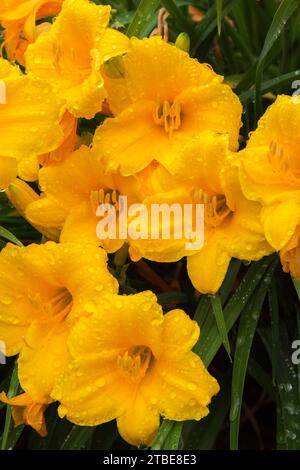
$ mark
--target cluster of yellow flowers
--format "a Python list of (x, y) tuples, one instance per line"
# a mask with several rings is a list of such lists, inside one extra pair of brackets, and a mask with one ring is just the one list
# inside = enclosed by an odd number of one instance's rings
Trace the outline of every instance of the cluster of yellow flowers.
[[(164, 314), (151, 291), (127, 296), (119, 295), (117, 282), (107, 269), (107, 255), (121, 248), (125, 240), (99, 240), (96, 234), (96, 208), (103, 201), (114, 201), (117, 195), (125, 195), (131, 203), (142, 203), (148, 206), (154, 203), (204, 204), (205, 241), (201, 250), (186, 250), (186, 239), (127, 239), (131, 260), (136, 261), (143, 257), (157, 262), (172, 262), (187, 256), (188, 274), (195, 288), (204, 293), (215, 293), (222, 283), (232, 257), (252, 261), (279, 250), (284, 270), (300, 278), (300, 162), (298, 155), (298, 125), (300, 121), (300, 100), (281, 95), (263, 117), (244, 150), (238, 152), (242, 107), (237, 96), (209, 66), (191, 58), (188, 53), (158, 37), (132, 39), (109, 27), (111, 8), (83, 0), (1, 0), (0, 22), (4, 29), (4, 46), (7, 59), (0, 58), (0, 81), (5, 84), (5, 101), (0, 106), (0, 187), (21, 214), (49, 240), (44, 244), (19, 247), (8, 244), (0, 253), (0, 337), (5, 343), (7, 356), (19, 354), (18, 372), (23, 394), (13, 398), (0, 394), (0, 400), (13, 405), (15, 423), (28, 423), (44, 436), (46, 431), (43, 413), (49, 402), (60, 401), (59, 415), (77, 424), (94, 426), (116, 418), (121, 436), (130, 443), (151, 445), (158, 429), (160, 415), (173, 420), (200, 419), (208, 413), (208, 405), (220, 387), (191, 349), (199, 338), (199, 327), (180, 309)], [(93, 134), (78, 135), (79, 118), (93, 119), (97, 113), (107, 116)], [(40, 194), (27, 183), (39, 183)], [(41, 20), (57, 15), (52, 24)]]

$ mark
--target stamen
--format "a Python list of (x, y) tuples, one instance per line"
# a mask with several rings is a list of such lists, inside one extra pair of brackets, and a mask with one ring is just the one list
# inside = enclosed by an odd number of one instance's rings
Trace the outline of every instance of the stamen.
[(39, 310), (45, 321), (53, 319), (61, 321), (69, 314), (72, 308), (72, 296), (66, 288), (62, 287), (57, 292), (51, 299), (45, 302), (40, 293), (33, 293), (29, 290), (28, 295), (29, 300), (34, 307)]
[(181, 125), (181, 106), (179, 102), (175, 100), (172, 104), (165, 100), (163, 103), (159, 103), (154, 109), (153, 113), (153, 117), (155, 124), (159, 125), (164, 127), (165, 131), (171, 136), (173, 131), (179, 129)]
[(153, 358), (151, 350), (146, 346), (134, 346), (129, 349), (121, 356), (118, 357), (117, 364), (122, 371), (131, 381), (136, 382), (140, 382), (147, 372), (151, 365)]
[(206, 224), (211, 226), (216, 227), (222, 223), (231, 212), (226, 203), (226, 199), (224, 195), (210, 195), (202, 190), (199, 190), (196, 196), (200, 203), (204, 204), (204, 220)]
[(292, 168), (290, 155), (287, 154), (286, 149), (279, 145), (274, 141), (272, 141), (269, 146), (268, 160), (272, 166), (273, 170), (282, 178), (283, 177), (290, 184), (299, 184), (299, 178), (300, 176), (298, 168)]

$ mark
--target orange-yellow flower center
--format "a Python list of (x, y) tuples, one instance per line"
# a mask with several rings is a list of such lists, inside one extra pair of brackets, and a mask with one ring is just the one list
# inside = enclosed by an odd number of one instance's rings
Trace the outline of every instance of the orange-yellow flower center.
[[(280, 175), (284, 175), (287, 181), (291, 184), (299, 185), (300, 175), (300, 170), (299, 165), (293, 165), (291, 156), (289, 154), (286, 149), (285, 149), (274, 141), (270, 142), (268, 157), (270, 163), (275, 171)], [(297, 162), (299, 161), (297, 157)]]
[(158, 103), (155, 108), (153, 113), (153, 117), (155, 124), (164, 127), (165, 130), (170, 136), (174, 130), (178, 130), (181, 125), (181, 119), (182, 115), (181, 106), (179, 102), (175, 99), (172, 104), (165, 100), (162, 103)]
[(153, 360), (153, 356), (152, 352), (150, 348), (146, 346), (134, 346), (129, 349), (122, 355), (118, 356), (118, 366), (121, 371), (125, 374), (127, 378), (134, 382), (140, 382), (147, 372), (151, 366)]
[(215, 227), (219, 226), (231, 213), (230, 209), (227, 205), (225, 196), (221, 194), (215, 195), (210, 195), (206, 193), (202, 190), (198, 191), (198, 196), (200, 203), (204, 205), (204, 220), (205, 224)]
[(34, 294), (30, 292), (28, 294), (30, 302), (38, 309), (40, 310), (46, 321), (53, 320), (62, 321), (70, 312), (72, 308), (73, 302), (72, 296), (68, 290), (64, 287), (60, 287), (56, 292), (49, 300), (45, 301), (39, 293)]
[(58, 44), (55, 44), (53, 49), (54, 53), (56, 68), (57, 71), (66, 82), (66, 86), (71, 84), (72, 85), (78, 85), (84, 81), (91, 73), (91, 67), (90, 58), (89, 54), (84, 54), (81, 49), (77, 49), (73, 47), (70, 47), (66, 49)]

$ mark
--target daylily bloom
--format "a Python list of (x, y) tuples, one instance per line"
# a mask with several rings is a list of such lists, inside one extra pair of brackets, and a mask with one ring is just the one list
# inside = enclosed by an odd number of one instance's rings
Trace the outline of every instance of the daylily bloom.
[(63, 139), (63, 132), (60, 126), (60, 120), (64, 109), (64, 103), (57, 95), (50, 86), (37, 80), (21, 74), (19, 68), (10, 64), (5, 59), (0, 59), (1, 100), (0, 109), (0, 139), (1, 143), (0, 185), (2, 189), (6, 189), (7, 185), (17, 174), (22, 178), (29, 181), (36, 180), (39, 167), (38, 156), (58, 148)]
[(48, 403), (40, 403), (34, 402), (28, 394), (24, 393), (20, 395), (16, 396), (12, 398), (8, 398), (3, 391), (0, 395), (0, 401), (8, 405), (12, 406), (12, 415), (15, 425), (18, 426), (23, 424), (31, 426), (34, 429), (44, 438), (47, 434), (44, 413)]
[(187, 53), (164, 41), (157, 36), (140, 40), (132, 37), (130, 50), (123, 56), (108, 62), (104, 65), (103, 70), (110, 108), (115, 117), (106, 119), (95, 132), (94, 149), (104, 157), (108, 170), (113, 172), (120, 169), (121, 174), (128, 176), (143, 170), (155, 159), (172, 173), (176, 173), (182, 147), (195, 135), (205, 136), (208, 132), (216, 139), (223, 135), (229, 135), (229, 146), (234, 152), (237, 148), (242, 108), (238, 98), (227, 85), (222, 84), (224, 78), (214, 73), (209, 66), (189, 57)]
[(239, 154), (228, 152), (228, 138), (224, 136), (216, 140), (208, 135), (204, 145), (203, 141), (199, 142), (200, 137), (193, 139), (183, 152), (183, 161), (189, 161), (190, 168), (194, 168), (189, 178), (193, 187), (197, 188), (198, 196), (198, 202), (204, 204), (204, 221), (205, 225), (204, 246), (199, 252), (187, 258), (188, 274), (194, 286), (202, 293), (215, 293), (221, 285), (225, 276), (230, 261), (232, 257), (248, 261), (257, 260), (271, 253), (273, 249), (265, 239), (260, 219), (261, 204), (249, 200), (242, 194), (238, 176)]
[[(128, 197), (128, 203), (135, 201), (138, 193), (138, 183), (131, 178), (126, 178), (116, 175), (106, 175), (104, 166), (95, 157), (94, 153), (87, 146), (81, 146), (78, 150), (64, 157), (63, 161), (52, 164), (41, 169), (39, 175), (39, 183), (42, 193), (41, 197), (26, 207), (25, 216), (33, 224), (52, 229), (57, 228), (62, 232), (61, 241), (88, 241), (95, 244), (102, 244), (97, 236), (96, 229), (99, 219), (96, 215), (98, 206), (103, 203), (111, 203), (117, 207), (119, 195), (125, 193)], [(108, 240), (103, 243), (108, 252), (115, 252), (126, 240)]]
[(265, 235), (268, 241), (276, 251), (282, 250), (281, 257), (285, 271), (291, 271), (293, 276), (299, 277), (299, 241), (300, 219), (300, 165), (299, 152), (300, 140), (298, 131), (300, 123), (300, 101), (298, 97), (291, 97), (282, 95), (277, 98), (274, 104), (270, 106), (259, 122), (258, 127), (251, 135), (246, 148), (242, 153), (243, 158), (240, 171), (241, 186), (246, 197), (252, 200), (259, 201), (263, 206), (261, 217)]
[(78, 321), (69, 338), (68, 344), (72, 360), (69, 367), (55, 386), (51, 397), (61, 402), (58, 411), (60, 416), (68, 419), (78, 425), (93, 426), (116, 419), (121, 436), (132, 445), (152, 444), (159, 427), (159, 415), (178, 421), (194, 419), (199, 420), (208, 414), (208, 406), (212, 397), (220, 390), (217, 381), (210, 375), (199, 357), (191, 351), (199, 336), (199, 326), (181, 310), (174, 310), (164, 315), (153, 292), (144, 292), (135, 295), (127, 296), (110, 296), (95, 303), (92, 314), (87, 321), (83, 317)]
[(107, 97), (100, 68), (104, 61), (128, 51), (129, 39), (124, 35), (107, 27), (109, 21), (111, 6), (96, 5), (88, 0), (65, 0), (60, 13), (51, 28), (39, 36), (35, 43), (29, 46), (25, 54), (27, 71), (55, 87), (67, 101), (68, 110), (77, 117), (93, 118), (95, 114), (101, 110), (103, 101)]
[[(56, 229), (61, 230), (61, 241), (67, 241), (86, 240), (103, 246), (109, 252), (115, 252), (127, 241), (131, 258), (135, 261), (143, 257), (156, 261), (176, 261), (186, 255), (193, 254), (184, 247), (189, 240), (174, 238), (174, 220), (170, 219), (170, 239), (162, 239), (162, 231), (161, 222), (151, 225), (151, 204), (173, 204), (174, 201), (182, 207), (186, 203), (192, 203), (191, 190), (170, 174), (160, 165), (154, 163), (141, 172), (130, 177), (125, 177), (117, 173), (110, 175), (106, 174), (104, 165), (96, 158), (94, 152), (83, 145), (81, 148), (65, 157), (63, 161), (41, 169), (39, 175), (39, 185), (42, 192), (41, 197), (26, 205), (25, 216), (29, 222), (37, 226), (43, 227), (43, 231)], [(136, 239), (130, 236), (128, 228), (139, 215), (135, 216), (120, 211), (120, 198), (126, 196), (128, 211), (132, 204), (142, 204), (148, 211), (149, 218), (145, 220), (144, 228), (147, 232), (148, 239)], [(97, 226), (101, 218), (97, 212), (97, 208), (104, 203), (111, 203), (116, 209), (116, 234), (114, 239), (101, 239), (97, 233)], [(125, 234), (122, 239), (119, 235), (119, 226)], [(155, 238), (150, 232), (155, 229)]]
[(31, 245), (22, 248), (9, 244), (0, 252), (0, 277), (0, 338), (6, 346), (6, 355), (11, 356), (19, 353), (18, 364), (18, 373), (21, 387), (35, 403), (42, 404), (51, 402), (50, 395), (56, 379), (64, 369), (69, 359), (66, 342), (72, 327), (81, 316), (90, 314), (91, 302), (100, 296), (117, 292), (117, 282), (107, 270), (106, 262), (107, 258), (104, 250), (88, 244), (57, 244), (53, 242), (48, 242), (43, 245)]
[(6, 50), (7, 56), (11, 61), (16, 60), (24, 66), (24, 53), (29, 43), (34, 43), (41, 27), (36, 25), (37, 20), (58, 14), (64, 0), (2, 0), (0, 7), (0, 24), (5, 30), (5, 36), (4, 45)]

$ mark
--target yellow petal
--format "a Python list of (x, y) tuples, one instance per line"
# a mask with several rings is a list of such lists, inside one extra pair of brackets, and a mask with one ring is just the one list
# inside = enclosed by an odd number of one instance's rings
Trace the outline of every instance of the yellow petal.
[(218, 291), (223, 281), (227, 271), (231, 257), (223, 246), (219, 243), (217, 243), (213, 236), (210, 236), (208, 240), (206, 237), (206, 243), (200, 252), (187, 258), (187, 264), (188, 274), (192, 283), (197, 290), (203, 293), (210, 293), (212, 294)]
[(266, 237), (268, 241), (276, 250), (280, 250), (292, 237), (300, 220), (300, 205), (295, 201), (289, 200), (277, 205), (264, 208), (262, 214), (262, 218)]
[(293, 236), (289, 242), (284, 246), (280, 252), (280, 257), (284, 272), (291, 273), (291, 276), (296, 279), (300, 279), (300, 244), (299, 240), (300, 234), (300, 227), (298, 226)]
[(210, 67), (195, 60), (190, 58), (188, 54), (180, 50), (173, 45), (167, 43), (159, 37), (152, 37), (141, 40), (134, 38), (131, 39), (131, 46), (129, 52), (123, 59), (124, 68), (126, 72), (123, 79), (106, 79), (106, 85), (109, 95), (109, 101), (111, 109), (114, 114), (118, 114), (126, 108), (131, 101), (131, 103), (141, 100), (150, 100), (156, 102), (158, 98), (168, 100), (172, 100), (183, 90), (189, 87), (197, 85), (200, 86), (210, 82), (213, 78), (221, 82), (223, 78), (215, 74)]
[(137, 446), (144, 445), (151, 446), (158, 431), (160, 421), (158, 412), (152, 409), (150, 405), (145, 400), (141, 394), (137, 394), (133, 399), (129, 409), (117, 419), (118, 430), (123, 439), (130, 444)]
[(171, 420), (181, 421), (193, 419), (199, 420), (208, 414), (208, 405), (210, 404), (212, 396), (218, 393), (219, 389), (217, 381), (210, 375), (200, 359), (197, 355), (189, 351), (182, 355), (176, 358), (168, 357), (168, 352), (156, 363), (151, 374), (147, 377), (142, 390), (149, 400), (164, 417)]
[(32, 397), (35, 402), (46, 402), (50, 400), (50, 394), (59, 375), (64, 371), (69, 359), (66, 342), (69, 333), (70, 327), (67, 322), (59, 322), (58, 324), (33, 322), (29, 329), (25, 337), (25, 344), (20, 354), (18, 361), (18, 373), (20, 382), (22, 389)]
[(177, 159), (172, 162), (169, 167), (171, 172), (184, 178), (194, 187), (199, 188), (205, 191), (212, 192), (218, 194), (223, 194), (223, 189), (221, 179), (221, 173), (224, 169), (225, 165), (227, 165), (229, 144), (227, 135), (217, 135), (209, 131), (196, 133), (182, 149)]
[(78, 242), (91, 243), (97, 246), (101, 246), (109, 253), (115, 253), (124, 243), (124, 239), (111, 239), (101, 240), (97, 234), (97, 225), (100, 219), (93, 213), (90, 202), (83, 202), (72, 209), (66, 219), (60, 238), (61, 242)]
[(0, 105), (0, 138), (2, 143), (1, 154), (4, 156), (16, 158), (18, 162), (18, 170), (21, 176), (29, 180), (35, 180), (37, 176), (38, 164), (37, 159), (38, 155), (53, 150), (59, 146), (63, 138), (63, 134), (59, 124), (63, 103), (52, 90), (49, 86), (26, 76), (10, 77), (4, 81), (6, 86), (6, 104)]
[(83, 356), (83, 359), (74, 360), (70, 365), (70, 367), (56, 384), (52, 393), (52, 397), (62, 403), (58, 409), (59, 416), (62, 418), (66, 416), (70, 421), (76, 424), (81, 425), (95, 426), (110, 421), (114, 419), (125, 411), (130, 394), (127, 384), (120, 381), (115, 369), (115, 361), (104, 359), (101, 360), (101, 351), (97, 352), (93, 351), (93, 356)]
[[(97, 302), (86, 305), (87, 309), (93, 312), (93, 318), (81, 319), (74, 329), (71, 336), (69, 345), (71, 353), (73, 357), (79, 356), (83, 354), (90, 354), (94, 351), (118, 350), (127, 349), (136, 345), (144, 345), (149, 347), (154, 355), (159, 355), (161, 351), (162, 347), (161, 339), (163, 331), (163, 323), (164, 319), (161, 307), (158, 305), (156, 296), (151, 291), (146, 291), (134, 295), (124, 296), (111, 295), (97, 300)], [(82, 345), (79, 340), (84, 331), (89, 337), (89, 341)]]
[(177, 99), (181, 104), (183, 117), (182, 122), (182, 127), (192, 135), (202, 131), (209, 131), (215, 134), (227, 134), (229, 138), (229, 150), (236, 151), (238, 147), (239, 130), (242, 124), (241, 120), (242, 106), (238, 98), (232, 91), (230, 87), (215, 80), (207, 85), (191, 87), (180, 94)]
[(23, 346), (24, 342), (24, 336), (28, 328), (29, 324), (19, 325), (13, 324), (15, 323), (6, 322), (1, 319), (0, 322), (0, 340), (4, 345), (4, 351), (0, 351), (7, 356), (13, 356), (19, 353), (19, 352)]
[[(16, 178), (8, 187), (6, 191), (6, 195), (10, 201), (21, 215), (26, 219), (26, 211), (27, 207), (35, 201), (39, 200), (38, 194), (26, 183), (20, 179)], [(54, 228), (50, 229), (39, 225), (33, 225), (37, 230), (41, 232), (44, 236), (51, 240), (58, 241), (59, 237), (59, 230)]]
[[(242, 189), (246, 197), (252, 200), (257, 200), (264, 204), (270, 204), (293, 196), (297, 189), (296, 182), (289, 173), (278, 171), (277, 167), (273, 165), (270, 159), (270, 149), (266, 146), (257, 147), (251, 146), (240, 152), (242, 162), (240, 168), (240, 180)], [(266, 186), (266, 179), (268, 183)]]
[(93, 142), (93, 148), (98, 155), (103, 155), (108, 171), (116, 172), (119, 168), (122, 175), (127, 176), (140, 171), (146, 167), (153, 160), (163, 161), (163, 157), (161, 155), (169, 149), (170, 145), (167, 141), (168, 137), (164, 133), (161, 128), (155, 125), (152, 116), (154, 103), (146, 101), (134, 105), (128, 108), (115, 118), (107, 118), (104, 122), (96, 131)]
[(167, 313), (164, 318), (164, 326), (165, 348), (170, 356), (183, 354), (191, 350), (198, 340), (200, 332), (198, 324), (187, 316), (185, 312), (179, 309), (175, 309)]
[(20, 395), (16, 396), (12, 398), (7, 398), (6, 394), (3, 391), (0, 395), (0, 401), (7, 404), (12, 406), (12, 415), (16, 426), (23, 424), (29, 425), (39, 433), (44, 438), (47, 434), (44, 413), (47, 406), (47, 403), (40, 403), (34, 402), (28, 394), (24, 393)]
[(7, 188), (12, 181), (16, 178), (17, 174), (17, 162), (15, 158), (5, 157), (1, 157), (0, 155), (0, 189), (3, 190), (7, 189)]

